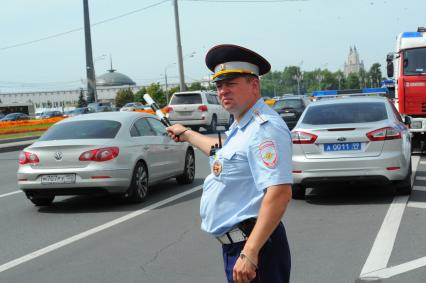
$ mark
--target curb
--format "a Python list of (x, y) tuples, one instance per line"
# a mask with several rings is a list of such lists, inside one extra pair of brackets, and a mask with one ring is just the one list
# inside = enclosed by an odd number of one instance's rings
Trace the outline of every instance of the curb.
[(8, 140), (8, 142), (0, 142), (0, 153), (10, 152), (15, 151), (21, 150), (30, 145), (36, 141), (38, 137), (31, 137), (31, 139), (25, 138), (22, 139)]

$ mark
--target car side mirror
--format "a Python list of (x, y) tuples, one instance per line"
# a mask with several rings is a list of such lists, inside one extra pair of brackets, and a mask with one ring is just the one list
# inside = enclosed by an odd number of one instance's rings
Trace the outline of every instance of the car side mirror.
[(386, 58), (387, 66), (386, 65), (387, 71), (387, 76), (389, 77), (393, 77), (394, 75), (394, 66), (393, 61), (394, 57), (393, 53), (389, 53)]
[(412, 122), (412, 117), (410, 116), (404, 116), (404, 124), (408, 126), (409, 128)]

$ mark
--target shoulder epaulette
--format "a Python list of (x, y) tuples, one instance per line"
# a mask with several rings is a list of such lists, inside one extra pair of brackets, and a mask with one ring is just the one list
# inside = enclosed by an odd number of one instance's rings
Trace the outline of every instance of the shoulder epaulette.
[(268, 121), (268, 118), (264, 115), (258, 111), (256, 110), (253, 111), (253, 116), (255, 120), (258, 124), (262, 124)]

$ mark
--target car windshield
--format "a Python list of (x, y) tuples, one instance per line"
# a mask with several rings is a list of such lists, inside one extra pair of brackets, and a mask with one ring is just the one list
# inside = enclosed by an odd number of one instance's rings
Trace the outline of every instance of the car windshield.
[(314, 125), (333, 124), (358, 123), (364, 123), (380, 121), (387, 119), (386, 107), (384, 103), (378, 102), (370, 102), (366, 103), (343, 103), (335, 104), (313, 105), (308, 109), (303, 119), (302, 123)]
[(404, 75), (413, 75), (426, 74), (426, 48), (418, 48), (414, 49), (408, 50), (404, 52), (404, 62), (403, 66), (404, 70)]
[(170, 102), (170, 105), (187, 104), (201, 104), (202, 102), (201, 95), (198, 93), (193, 93), (191, 94), (175, 94)]
[(303, 104), (301, 100), (299, 99), (287, 99), (283, 100), (277, 100), (274, 105), (273, 107), (275, 110), (279, 110), (283, 108), (302, 108), (303, 106)]
[(111, 139), (115, 137), (122, 124), (116, 121), (106, 120), (84, 120), (82, 121), (74, 121), (58, 124), (51, 127), (44, 135), (40, 137), (40, 141), (58, 140), (73, 139)]

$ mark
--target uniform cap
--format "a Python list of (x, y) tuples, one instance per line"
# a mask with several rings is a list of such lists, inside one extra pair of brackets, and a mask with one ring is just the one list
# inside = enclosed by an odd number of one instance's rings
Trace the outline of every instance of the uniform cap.
[(270, 71), (271, 67), (270, 63), (260, 55), (253, 51), (240, 46), (229, 44), (225, 44), (221, 45), (218, 45), (212, 48), (207, 52), (205, 60), (208, 68), (214, 73), (213, 78), (213, 83), (221, 80), (230, 79), (246, 74), (258, 76), (268, 73)]

